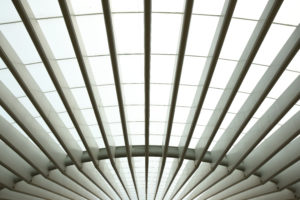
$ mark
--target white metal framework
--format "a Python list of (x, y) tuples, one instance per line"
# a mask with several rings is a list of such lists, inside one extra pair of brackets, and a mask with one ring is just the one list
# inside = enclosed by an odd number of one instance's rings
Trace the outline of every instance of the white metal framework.
[(300, 0), (90, 0), (1, 0), (0, 7), (0, 199), (10, 200), (19, 199), (62, 199), (140, 199), (195, 199), (199, 200), (240, 199), (300, 199), (300, 52)]

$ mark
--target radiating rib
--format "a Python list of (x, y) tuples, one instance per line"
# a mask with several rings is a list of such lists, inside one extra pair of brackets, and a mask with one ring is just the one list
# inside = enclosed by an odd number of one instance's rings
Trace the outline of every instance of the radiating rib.
[(13, 200), (17, 199), (28, 200), (43, 200), (44, 198), (35, 197), (30, 195), (18, 192), (11, 190), (5, 188), (5, 189), (0, 190), (0, 196), (1, 200)]
[(152, 0), (144, 0), (144, 55), (144, 78), (145, 86), (144, 84), (145, 96), (145, 194), (146, 200), (147, 200), (148, 188), (148, 179), (149, 157), (149, 132), (150, 110), (150, 74), (151, 46), (151, 20), (152, 4)]
[[(246, 134), (242, 139), (228, 155), (227, 154), (229, 164), (228, 171), (229, 175), (244, 159), (249, 153), (273, 127), (289, 109), (291, 107), (297, 102), (300, 96), (300, 90), (298, 89), (300, 84), (300, 77), (298, 77), (289, 87), (266, 112), (250, 130)], [(269, 167), (262, 175), (264, 178), (261, 179), (265, 182), (265, 180), (269, 180), (278, 173), (281, 168), (276, 165), (277, 164), (271, 163), (274, 165), (268, 165)], [(282, 164), (282, 169), (285, 169), (288, 166), (293, 162), (300, 157), (297, 153), (297, 146), (290, 144), (285, 147), (288, 153), (294, 152), (294, 156), (291, 156), (290, 162)], [(289, 155), (291, 154), (282, 154), (280, 151), (277, 155), (272, 158), (269, 162), (273, 160), (277, 161), (277, 163), (280, 158), (284, 159), (282, 155)], [(219, 179), (215, 180), (215, 183), (208, 185), (206, 189), (210, 188), (214, 184), (226, 177), (224, 176)], [(196, 195), (196, 196), (200, 195), (203, 191), (203, 190)]]
[[(97, 145), (90, 132), (88, 127), (84, 126), (84, 120), (79, 110), (74, 110), (74, 105), (69, 102), (75, 102), (73, 97), (71, 93), (68, 89), (67, 85), (60, 71), (56, 61), (53, 59), (54, 57), (45, 38), (41, 31), (39, 26), (34, 17), (27, 2), (23, 1), (13, 1), (14, 5), (16, 8), (36, 48), (40, 56), (57, 91), (77, 131), (87, 150), (91, 155), (92, 159), (98, 153), (94, 150), (93, 152), (91, 149), (97, 149)], [(96, 160), (93, 161), (97, 169), (97, 164)], [(93, 183), (94, 181), (90, 176), (89, 178)], [(109, 196), (105, 190), (104, 193)], [(81, 166), (77, 166), (79, 170)], [(97, 187), (101, 188), (98, 184)], [(86, 144), (89, 142), (89, 145)]]
[[(214, 193), (205, 196), (209, 198), (216, 195), (220, 193), (226, 189), (234, 186), (239, 184), (250, 176), (255, 173), (259, 173), (258, 169), (267, 162), (281, 150), (287, 145), (289, 145), (289, 142), (295, 138), (299, 134), (300, 128), (299, 122), (300, 118), (300, 113), (297, 113), (289, 120), (284, 124), (274, 133), (261, 144), (250, 153), (243, 162), (244, 171), (244, 175), (242, 179), (236, 182), (231, 181), (226, 184), (221, 184), (218, 189), (214, 186), (210, 189), (214, 189)], [(226, 179), (232, 175), (230, 175), (221, 181)]]
[[(12, 48), (0, 32), (0, 45), (1, 43), (0, 52), (1, 58), (4, 60), (8, 68), (16, 79), (21, 87), (25, 92), (32, 103), (39, 112), (56, 137), (64, 149), (68, 154), (76, 166), (81, 170), (81, 158), (82, 152), (78, 144), (71, 135), (70, 133), (58, 116), (56, 112), (33, 79), (31, 77), (29, 73), (26, 69), (26, 65), (20, 64), (22, 63)], [(93, 179), (91, 176), (90, 178), (92, 181)]]
[(222, 12), (222, 16), (219, 21), (209, 53), (199, 84), (202, 87), (198, 87), (193, 105), (191, 110), (187, 122), (191, 121), (191, 124), (186, 125), (185, 129), (183, 129), (187, 131), (183, 134), (183, 138), (187, 137), (186, 141), (181, 141), (184, 145), (181, 155), (179, 159), (179, 163), (169, 184), (168, 185), (163, 197), (164, 198), (167, 192), (175, 178), (177, 173), (180, 169), (184, 157), (190, 142), (197, 123), (204, 100), (216, 65), (226, 34), (228, 29), (233, 12), (236, 4), (236, 0), (227, 0), (224, 4)]
[[(80, 69), (86, 86), (97, 122), (105, 145), (110, 156), (110, 161), (113, 166), (119, 178), (120, 177), (119, 173), (116, 169), (114, 160), (113, 159), (113, 154), (111, 151), (112, 142), (107, 140), (112, 137), (108, 130), (108, 127), (104, 127), (102, 118), (104, 114), (99, 108), (101, 105), (99, 98), (99, 96), (93, 76), (91, 73), (91, 68), (89, 64), (83, 55), (86, 55), (82, 41), (78, 29), (77, 24), (71, 16), (72, 12), (71, 7), (66, 1), (59, 1), (60, 5), (64, 18), (73, 46)], [(121, 199), (120, 193), (119, 195), (116, 190), (112, 185), (107, 177), (101, 172), (101, 173), (105, 178), (106, 180), (111, 186)], [(97, 160), (97, 151), (93, 150), (95, 152), (91, 155), (93, 156), (93, 160)], [(120, 180), (123, 186), (124, 186), (121, 179)], [(100, 171), (99, 167), (96, 169)], [(126, 192), (126, 188), (124, 187), (124, 188)]]
[[(50, 162), (46, 156), (34, 145), (24, 136), (19, 133), (16, 129), (0, 116), (0, 126), (2, 129), (2, 131), (0, 131), (0, 139), (4, 142), (11, 148), (21, 157), (35, 169), (40, 174), (47, 179), (85, 198), (86, 198), (83, 194), (79, 193), (79, 189), (71, 186), (73, 185), (65, 181), (62, 183), (58, 181), (51, 176), (51, 172), (49, 172), (48, 168)], [(60, 175), (63, 176), (65, 175)]]
[(164, 142), (163, 150), (162, 159), (160, 167), (158, 180), (155, 192), (154, 199), (156, 199), (156, 198), (160, 184), (164, 169), (166, 161), (166, 155), (168, 151), (169, 143), (171, 135), (174, 117), (179, 87), (181, 75), (184, 59), (185, 52), (189, 29), (194, 1), (192, 0), (187, 0), (185, 4), (184, 14), (183, 18), (183, 22), (181, 32), (179, 47), (178, 51), (178, 55), (176, 59), (176, 69), (174, 77), (174, 81), (171, 90), (170, 101), (170, 105), (168, 109), (167, 116), (168, 120), (167, 121), (166, 131), (164, 134), (163, 142)]
[[(0, 164), (5, 167), (5, 168), (19, 177), (27, 183), (33, 186), (34, 187), (39, 187), (45, 190), (58, 196), (58, 198), (60, 197), (64, 199), (65, 199), (65, 195), (62, 195), (46, 187), (47, 188), (40, 186), (33, 182), (31, 174), (34, 170), (30, 165), (23, 160), (11, 149), (5, 144), (1, 141), (0, 144), (0, 153), (1, 151), (0, 158)], [(16, 185), (15, 183), (13, 188), (16, 188), (17, 183)], [(39, 196), (42, 197), (44, 196)]]
[[(280, 76), (297, 51), (296, 51), (298, 44), (294, 42), (297, 37), (297, 31), (295, 31), (286, 43), (278, 55), (274, 60), (271, 66), (261, 79), (265, 81), (258, 83), (246, 102), (232, 121), (219, 140), (212, 151), (214, 164), (212, 168), (213, 169), (218, 166), (218, 163), (222, 160), (232, 144), (233, 144), (234, 140), (226, 139), (230, 137), (236, 139), (254, 113)], [(224, 116), (221, 116), (218, 110), (222, 108), (226, 110), (229, 108), (230, 104), (225, 106), (225, 102), (231, 103), (232, 100), (238, 88), (236, 88), (235, 84), (242, 84), (238, 77), (242, 78), (246, 75), (243, 72), (243, 67), (248, 67), (249, 63), (251, 63), (256, 53), (272, 22), (272, 21), (280, 6), (280, 1), (269, 1), (261, 17), (261, 19), (256, 26), (248, 43), (240, 59), (242, 61), (248, 61), (246, 62), (240, 62), (237, 67), (227, 85), (226, 88), (235, 88), (235, 91), (229, 89), (224, 92), (216, 108), (215, 115), (220, 117), (220, 121), (219, 124), (215, 124), (214, 115), (209, 119), (213, 121), (209, 122), (218, 126), (221, 124)], [(209, 125), (199, 141), (201, 142), (202, 137), (210, 135), (210, 133), (216, 132), (219, 129)], [(204, 149), (199, 148), (200, 154), (199, 159), (203, 153), (210, 146), (204, 143), (205, 147)], [(247, 102), (252, 105), (246, 107), (252, 110), (245, 112), (245, 106)], [(255, 104), (253, 103), (253, 99), (256, 99)], [(246, 120), (242, 120), (241, 117), (246, 118)], [(202, 161), (200, 158), (198, 164)], [(211, 137), (212, 142), (213, 137)]]
[[(65, 172), (65, 166), (64, 164), (66, 156), (65, 152), (60, 148), (58, 144), (56, 144), (50, 136), (32, 116), (28, 112), (14, 96), (10, 92), (1, 82), (0, 85), (0, 104), (10, 115), (25, 132), (35, 143), (42, 151), (54, 164), (62, 173), (66, 175)], [(82, 183), (78, 182), (76, 183), (80, 185), (92, 193), (94, 193)], [(69, 176), (69, 178), (73, 180), (73, 178)]]
[(119, 110), (122, 127), (123, 135), (127, 153), (127, 158), (130, 171), (134, 186), (137, 198), (139, 199), (139, 195), (135, 178), (135, 175), (132, 162), (130, 144), (128, 136), (128, 132), (126, 119), (123, 100), (121, 86), (119, 71), (119, 68), (117, 58), (117, 53), (115, 44), (114, 33), (112, 22), (110, 6), (110, 4), (108, 0), (102, 0), (102, 3), (104, 18), (105, 23), (108, 42), (113, 73), (115, 85), (117, 96), (119, 106)]

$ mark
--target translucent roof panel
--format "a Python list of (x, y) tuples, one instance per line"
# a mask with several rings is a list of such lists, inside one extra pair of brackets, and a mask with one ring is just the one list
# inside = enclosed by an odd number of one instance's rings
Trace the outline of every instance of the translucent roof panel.
[[(249, 199), (266, 199), (277, 194), (266, 194), (260, 188), (288, 191), (300, 191), (299, 184), (295, 184), (295, 180), (299, 180), (298, 174), (291, 173), (296, 168), (292, 164), (299, 160), (299, 154), (296, 150), (299, 145), (299, 133), (297, 126), (300, 115), (299, 87), (300, 79), (300, 55), (299, 51), (300, 31), (299, 0), (274, 1), (270, 0), (209, 0), (154, 0), (150, 1), (130, 0), (73, 0), (63, 1), (51, 0), (43, 1), (37, 0), (17, 1), (1, 0), (0, 7), (0, 135), (1, 140), (0, 169), (0, 198), (11, 199), (3, 188), (11, 188), (11, 193), (17, 191), (20, 199), (38, 196), (47, 200), (55, 187), (60, 188), (56, 199), (173, 199), (225, 199), (246, 194)], [(25, 190), (24, 181), (35, 185), (33, 190)], [(267, 145), (266, 151), (256, 153), (256, 147)], [(10, 156), (2, 144), (9, 146), (15, 153)], [(255, 187), (263, 181), (267, 178), (266, 185)], [(271, 165), (270, 161), (284, 161)], [(30, 173), (22, 169), (33, 168)], [(48, 171), (50, 176), (40, 176)]]

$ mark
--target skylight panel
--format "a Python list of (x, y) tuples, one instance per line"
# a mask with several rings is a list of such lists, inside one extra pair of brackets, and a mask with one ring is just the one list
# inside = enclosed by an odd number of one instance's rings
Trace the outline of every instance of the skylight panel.
[(167, 111), (168, 107), (166, 106), (150, 106), (150, 121), (165, 121), (167, 116)]
[(238, 0), (233, 15), (233, 17), (249, 19), (253, 19), (258, 20), (260, 17), (268, 1), (266, 0)]
[(132, 135), (134, 137), (133, 135), (137, 135), (142, 134), (145, 140), (144, 132), (145, 126), (144, 128), (144, 124), (143, 120), (142, 122), (136, 122), (128, 121), (127, 124), (128, 124), (128, 128), (130, 135)]
[(18, 100), (26, 109), (32, 116), (32, 117), (36, 117), (40, 116), (39, 113), (31, 102), (27, 96), (26, 97), (22, 97), (18, 98)]
[(158, 14), (154, 13), (153, 15), (152, 13), (152, 28), (151, 51), (154, 53), (159, 53), (176, 54), (178, 50), (178, 45), (182, 20), (182, 14)]
[(151, 83), (172, 83), (175, 66), (175, 56), (171, 55), (152, 55), (151, 58), (150, 80)]
[(123, 93), (125, 105), (140, 104), (144, 104), (144, 84), (125, 84), (127, 85), (123, 85)]
[(0, 59), (0, 70), (7, 68), (5, 64), (1, 58)]
[(56, 90), (54, 84), (53, 84), (51, 79), (46, 69), (42, 63), (38, 63), (38, 64), (27, 65), (26, 67), (27, 69), (30, 73), (32, 77), (35, 81), (38, 86), (39, 86), (42, 91), (43, 92), (47, 92)]
[(202, 109), (200, 113), (200, 115), (197, 122), (197, 125), (207, 125), (208, 122), (213, 112), (213, 110)]
[(149, 138), (149, 144), (152, 145), (162, 145), (163, 141), (163, 136), (161, 135), (151, 135), (149, 136), (150, 140)]
[(11, 116), (4, 110), (2, 106), (0, 106), (0, 113), (1, 117), (3, 117), (7, 122), (11, 123), (15, 122), (13, 118), (11, 118)]
[(188, 86), (180, 85), (179, 88), (177, 100), (177, 106), (192, 106), (193, 102), (197, 89), (197, 87), (195, 86)]
[(99, 86), (97, 87), (99, 94), (100, 97), (102, 102), (102, 106), (113, 106), (118, 105), (117, 97), (114, 85), (108, 85), (106, 86)]
[(102, 110), (104, 110), (107, 122), (111, 123), (114, 122), (118, 122), (122, 121), (120, 119), (119, 108), (116, 106), (112, 107), (104, 107), (104, 109)]
[(210, 109), (215, 109), (223, 92), (223, 90), (211, 88), (208, 89), (203, 105), (203, 108)]
[(107, 41), (106, 30), (104, 22), (104, 18), (102, 14), (97, 14), (99, 15), (93, 15), (79, 16), (75, 17), (78, 27), (86, 52), (88, 56), (94, 55), (98, 55), (109, 54), (108, 44)]
[(227, 112), (220, 126), (220, 129), (226, 129), (228, 127), (232, 120), (235, 116), (237, 114), (229, 113)]
[(184, 8), (184, 0), (162, 0), (164, 1), (157, 0), (153, 0), (152, 3), (152, 11), (155, 12), (183, 12)]
[(289, 64), (287, 68), (289, 70), (300, 73), (300, 51), (298, 51), (298, 52), (294, 57), (293, 59)]
[(80, 137), (77, 132), (75, 128), (70, 128), (68, 129), (73, 138), (77, 141), (81, 140)]
[(266, 98), (264, 100), (259, 107), (253, 116), (257, 118), (258, 118), (262, 117), (264, 113), (268, 110), (275, 101), (274, 99)]
[(84, 118), (87, 125), (93, 125), (97, 123), (96, 117), (95, 117), (93, 109), (83, 109), (81, 110), (80, 110)]
[(65, 113), (59, 113), (58, 115), (64, 124), (67, 128), (73, 128), (74, 126), (67, 112), (63, 112)]
[(261, 78), (267, 70), (267, 67), (259, 65), (252, 64), (249, 69), (239, 89), (240, 92), (251, 93)]
[(92, 107), (91, 102), (87, 91), (85, 87), (83, 88), (75, 88), (70, 90), (73, 95), (74, 98), (76, 102), (79, 109), (93, 108)]
[(45, 37), (51, 49), (53, 54), (56, 59), (67, 58), (74, 57), (75, 55), (69, 35), (63, 18), (54, 18), (56, 19), (38, 20), (38, 22)]
[(234, 61), (222, 60), (218, 60), (217, 64), (215, 69), (211, 80), (210, 87), (215, 88), (220, 88), (225, 89), (226, 85), (227, 85), (230, 78), (237, 64), (238, 63)]
[(171, 135), (170, 137), (169, 146), (178, 147), (180, 142), (181, 137), (177, 136), (173, 136)]
[(92, 125), (88, 126), (90, 131), (93, 136), (93, 137), (97, 138), (102, 137), (101, 132), (98, 126), (98, 124), (94, 125)]
[(179, 122), (184, 123), (186, 122), (190, 111), (190, 107), (180, 107), (176, 106), (175, 111), (174, 118), (174, 122)]
[(129, 0), (125, 1), (121, 0), (110, 0), (110, 5), (112, 13), (113, 12), (140, 12), (144, 11), (143, 4), (143, 2), (139, 0)]
[(234, 113), (238, 113), (238, 112), (249, 96), (249, 94), (240, 92), (237, 92), (237, 93), (234, 98), (228, 110), (228, 112)]
[(117, 52), (120, 53), (143, 53), (143, 43), (144, 39), (143, 28), (143, 23), (144, 21), (143, 14), (113, 14), (112, 16), (114, 29), (114, 33), (116, 44)]
[(198, 85), (203, 71), (206, 59), (206, 58), (199, 57), (185, 56), (183, 64), (183, 67), (180, 82), (182, 84), (194, 85)]
[(78, 63), (76, 59), (70, 59), (66, 60), (59, 60), (57, 61), (61, 71), (67, 83), (70, 88), (77, 87), (83, 87), (85, 86), (81, 73)]
[(243, 51), (253, 31), (256, 24), (256, 22), (252, 21), (236, 19), (232, 19), (222, 48), (220, 55), (221, 58), (224, 58), (238, 60), (242, 54)]
[(52, 106), (56, 112), (65, 112), (66, 110), (64, 105), (57, 92), (55, 91), (51, 92), (44, 93), (49, 102)]
[(144, 106), (125, 106), (125, 108), (127, 116), (127, 120), (130, 121), (143, 121), (144, 119)]
[(219, 17), (206, 16), (196, 15), (192, 15), (188, 37), (186, 49), (186, 54), (194, 55), (207, 56), (208, 56), (209, 51), (219, 19)]
[(169, 104), (169, 100), (171, 92), (171, 85), (153, 84), (151, 84), (150, 89), (150, 104), (153, 105), (167, 105)]
[(172, 130), (171, 135), (174, 136), (181, 136), (183, 135), (184, 127), (185, 129), (185, 124), (179, 123), (174, 123), (172, 127)]
[(26, 95), (18, 83), (8, 69), (3, 69), (1, 70), (0, 71), (0, 79), (1, 83), (3, 83), (10, 91), (15, 97), (21, 97)]
[(91, 68), (92, 73), (95, 81), (97, 85), (101, 85), (114, 84), (114, 80), (111, 63), (110, 58), (110, 56), (101, 56), (99, 57), (92, 57), (88, 58)]
[(198, 14), (215, 15), (221, 15), (221, 12), (223, 7), (224, 1), (216, 0), (205, 1), (201, 0), (195, 0), (194, 3), (193, 10), (193, 14)]
[(287, 0), (283, 1), (282, 5), (279, 11), (274, 20), (274, 22), (279, 23), (292, 25), (296, 26), (299, 24), (300, 20), (300, 14), (299, 10), (300, 6), (300, 2), (297, 0)]
[(293, 27), (285, 26), (274, 24), (272, 24), (258, 52), (257, 53), (253, 62), (256, 63), (270, 65), (281, 49), (282, 47), (285, 43), (294, 30), (295, 28)]
[(103, 12), (102, 8), (102, 4), (101, 1), (97, 0), (83, 0), (85, 1), (79, 0), (70, 0), (71, 6), (73, 9), (73, 13), (76, 15), (88, 14), (95, 13), (101, 13)]
[(1, 1), (0, 14), (0, 23), (7, 23), (16, 21), (20, 21), (21, 20), (11, 0), (3, 0)]
[(33, 63), (36, 62), (40, 62), (41, 60), (31, 40), (29, 35), (26, 30), (23, 24), (24, 23), (14, 23), (12, 24), (0, 25), (0, 30), (3, 34), (14, 50), (17, 54), (18, 56), (21, 60), (23, 64)]
[(53, 17), (62, 16), (61, 11), (58, 2), (59, 1), (53, 0), (42, 1), (38, 0), (27, 0), (28, 3), (31, 8), (32, 11), (36, 18), (46, 18)]
[(280, 96), (288, 87), (299, 75), (299, 73), (287, 71), (284, 71), (276, 83), (273, 87), (271, 91), (269, 92), (267, 96), (271, 98), (275, 98), (276, 99), (280, 97)]
[(150, 122), (150, 126), (149, 129), (150, 135), (156, 134), (157, 135), (162, 135), (164, 133), (165, 125), (167, 123), (163, 122), (152, 122), (154, 121)]
[(144, 83), (144, 56), (142, 55), (119, 55), (118, 58), (119, 58), (118, 61), (119, 65), (121, 82), (124, 83)]

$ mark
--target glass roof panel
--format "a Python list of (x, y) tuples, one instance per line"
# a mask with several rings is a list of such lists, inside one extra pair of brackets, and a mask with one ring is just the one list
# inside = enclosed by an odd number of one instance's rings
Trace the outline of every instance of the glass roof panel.
[(203, 108), (210, 109), (215, 109), (223, 92), (223, 90), (211, 88), (208, 89), (203, 105)]
[(99, 15), (91, 15), (79, 16), (75, 17), (78, 27), (87, 55), (95, 55), (108, 54), (109, 52), (106, 33), (105, 29), (104, 18), (102, 14), (97, 14)]
[(283, 1), (282, 5), (276, 16), (274, 20), (274, 22), (286, 24), (297, 26), (299, 24), (300, 20), (300, 15), (299, 11), (300, 3), (298, 0), (287, 0)]
[(46, 69), (42, 63), (37, 63), (39, 64), (26, 65), (27, 70), (29, 71), (32, 77), (35, 81), (38, 86), (39, 86), (42, 91), (43, 92), (47, 92), (54, 91), (55, 89), (55, 87)]
[(201, 0), (195, 0), (193, 10), (193, 14), (198, 14), (215, 15), (220, 15), (223, 7), (224, 1), (216, 0), (205, 1)]
[(214, 71), (213, 76), (211, 80), (210, 87), (216, 88), (220, 88), (225, 89), (226, 86), (237, 64), (238, 63), (234, 61), (222, 60), (218, 60), (216, 67)]
[(135, 12), (139, 11), (143, 11), (143, 2), (139, 0), (126, 0), (128, 1), (120, 0), (110, 0), (111, 11), (114, 12), (130, 12), (134, 11)]
[(171, 92), (171, 85), (153, 84), (151, 84), (150, 87), (150, 104), (153, 105), (167, 105), (169, 104), (169, 100)]
[(143, 42), (144, 38), (143, 29), (143, 14), (112, 14), (114, 29), (114, 33), (116, 44), (118, 54), (119, 53), (143, 53)]
[(1, 83), (3, 83), (10, 91), (15, 97), (20, 97), (25, 96), (25, 94), (21, 87), (20, 87), (18, 83), (14, 77), (10, 72), (8, 69), (4, 69), (0, 70), (0, 79)]
[(114, 85), (108, 85), (106, 86), (99, 86), (97, 87), (102, 103), (103, 106), (113, 106), (118, 105), (117, 97)]
[(75, 100), (79, 109), (92, 108), (91, 102), (87, 91), (85, 87), (83, 88), (78, 88), (70, 89), (71, 93), (72, 93)]
[(81, 73), (78, 63), (76, 59), (70, 59), (66, 60), (58, 60), (57, 62), (64, 77), (67, 83), (70, 88), (77, 87), (83, 87), (85, 86)]
[(151, 83), (172, 83), (175, 66), (175, 56), (171, 55), (152, 55), (151, 58), (150, 80)]
[[(208, 56), (208, 55), (213, 37), (219, 20), (219, 17), (204, 16), (198, 15), (192, 15), (192, 19), (191, 19), (189, 32), (187, 44), (186, 49), (186, 54)], [(198, 28), (200, 27), (206, 27), (204, 28)]]
[(98, 0), (83, 0), (85, 1), (79, 0), (70, 0), (71, 5), (74, 13), (76, 15), (89, 14), (94, 13), (98, 13), (103, 12), (102, 9), (102, 3)]
[(44, 35), (50, 47), (55, 58), (58, 59), (65, 58), (74, 57), (75, 55), (69, 35), (63, 18), (54, 18), (56, 19), (38, 20), (38, 24), (39, 24)]
[(220, 55), (220, 57), (229, 59), (233, 59), (238, 60), (242, 54), (243, 51), (253, 31), (256, 24), (256, 22), (252, 21), (237, 19), (232, 19), (222, 48)]
[(122, 83), (144, 83), (144, 56), (140, 55), (119, 55), (118, 57), (121, 80)]
[(182, 21), (182, 14), (159, 14), (155, 13), (153, 14), (152, 15), (152, 28), (151, 51), (154, 53), (164, 53), (171, 54), (169, 53), (176, 54), (177, 52), (179, 43), (179, 39)]
[(98, 57), (89, 57), (88, 59), (90, 64), (94, 79), (97, 85), (101, 85), (114, 84), (114, 81), (112, 69), (110, 58), (110, 56), (102, 56)]
[(183, 12), (184, 8), (184, 0), (162, 0), (164, 1), (157, 0), (153, 0), (152, 3), (152, 11), (155, 12)]
[(125, 105), (136, 104), (143, 104), (144, 102), (144, 84), (125, 84), (127, 85), (123, 85), (123, 93)]
[(62, 16), (62, 15), (58, 2), (59, 1), (53, 0), (42, 1), (38, 0), (27, 0), (28, 3), (31, 8), (32, 11), (36, 18), (46, 18), (53, 17)]
[(239, 89), (240, 93), (241, 92), (251, 93), (255, 87), (256, 85), (267, 70), (267, 67), (260, 65), (258, 65), (252, 64), (249, 69)]
[(268, 93), (268, 97), (277, 99), (289, 86), (298, 76), (299, 78), (300, 73), (292, 72), (288, 71), (284, 71), (276, 83), (273, 87), (271, 91)]
[(41, 60), (31, 40), (29, 35), (26, 30), (23, 24), (24, 23), (14, 23), (12, 24), (0, 25), (0, 30), (6, 39), (10, 44), (21, 60), (23, 64), (38, 62), (42, 61)]
[(182, 84), (194, 85), (198, 85), (203, 71), (206, 59), (207, 58), (199, 57), (185, 56), (183, 64), (183, 67), (180, 82)]
[(56, 112), (62, 112), (66, 111), (65, 107), (57, 92), (55, 90), (54, 92), (50, 92), (44, 93), (49, 102), (52, 106)]
[(12, 2), (13, 1), (7, 0), (3, 0), (1, 1), (0, 14), (0, 23), (7, 23), (16, 21), (20, 21), (21, 20)]
[(31, 102), (27, 96), (26, 97), (22, 97), (18, 98), (18, 100), (27, 110), (32, 116), (33, 117), (38, 117), (39, 115), (39, 113)]
[(257, 53), (253, 62), (256, 63), (270, 65), (275, 57), (276, 57), (278, 53), (289, 37), (294, 30), (296, 28), (292, 27), (274, 24), (272, 24), (258, 52)]
[(236, 5), (235, 10), (233, 14), (233, 17), (250, 19), (254, 19), (258, 20), (260, 17), (268, 1), (266, 0), (239, 0)]
[(177, 100), (177, 106), (191, 106), (193, 102), (197, 89), (197, 87), (195, 86), (190, 86), (180, 85), (179, 88)]

